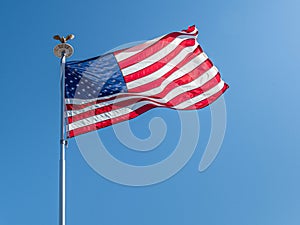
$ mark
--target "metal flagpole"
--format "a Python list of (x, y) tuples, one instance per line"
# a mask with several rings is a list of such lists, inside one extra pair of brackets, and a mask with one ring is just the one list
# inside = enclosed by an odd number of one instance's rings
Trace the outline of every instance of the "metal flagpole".
[(61, 127), (60, 134), (60, 158), (59, 169), (60, 173), (59, 178), (59, 225), (66, 225), (66, 194), (65, 190), (66, 186), (66, 176), (65, 163), (67, 142), (65, 130), (65, 68), (66, 58), (70, 57), (73, 53), (73, 47), (65, 42), (74, 38), (74, 35), (68, 35), (66, 38), (55, 35), (53, 38), (62, 42), (54, 47), (54, 54), (60, 58), (60, 73), (61, 103), (60, 110), (61, 108), (60, 123)]
[(65, 173), (65, 150), (67, 143), (67, 141), (65, 137), (65, 117), (64, 112), (65, 114), (64, 105), (64, 99), (65, 101), (64, 94), (64, 89), (65, 81), (64, 83), (65, 71), (65, 66), (66, 56), (64, 52), (63, 51), (61, 58), (61, 63), (60, 61), (61, 69), (61, 75), (60, 80), (61, 86), (61, 121), (60, 142), (60, 183), (59, 202), (60, 200), (59, 207), (60, 205), (59, 213), (60, 211), (59, 218), (59, 224), (61, 225), (65, 225)]

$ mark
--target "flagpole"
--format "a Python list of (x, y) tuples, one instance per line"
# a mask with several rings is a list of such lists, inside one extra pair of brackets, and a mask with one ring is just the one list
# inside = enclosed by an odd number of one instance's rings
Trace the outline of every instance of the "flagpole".
[(65, 129), (66, 125), (65, 120), (65, 70), (66, 58), (70, 57), (73, 53), (73, 47), (65, 42), (74, 38), (74, 35), (69, 35), (65, 38), (57, 35), (52, 38), (62, 41), (60, 45), (59, 43), (54, 49), (54, 54), (60, 58), (60, 111), (61, 109), (60, 118), (60, 150), (59, 173), (59, 225), (66, 225), (66, 153), (67, 141)]
[(64, 51), (62, 54), (60, 63), (61, 71), (60, 83), (61, 87), (61, 112), (60, 116), (61, 118), (60, 145), (60, 180), (59, 201), (60, 199), (59, 207), (60, 205), (59, 214), (59, 225), (65, 225), (66, 223), (66, 213), (65, 215), (66, 210), (65, 197), (66, 199), (65, 188), (66, 188), (65, 183), (66, 179), (65, 162), (65, 156), (66, 152), (65, 152), (67, 145), (67, 141), (65, 137), (65, 94), (64, 96), (65, 90), (65, 68), (66, 56)]

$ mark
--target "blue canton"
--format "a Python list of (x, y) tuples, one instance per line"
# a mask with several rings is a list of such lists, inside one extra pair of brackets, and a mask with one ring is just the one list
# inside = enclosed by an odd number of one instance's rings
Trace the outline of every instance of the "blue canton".
[(127, 92), (127, 88), (122, 73), (116, 60), (112, 52), (106, 55), (82, 61), (72, 61), (66, 63), (65, 80), (65, 97), (68, 98), (87, 99), (91, 99), (111, 95), (122, 92)]

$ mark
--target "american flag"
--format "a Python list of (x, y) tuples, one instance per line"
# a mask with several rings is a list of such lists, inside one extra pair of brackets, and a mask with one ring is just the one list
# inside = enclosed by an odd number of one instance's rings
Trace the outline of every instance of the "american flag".
[(131, 119), (155, 107), (165, 107), (180, 110), (191, 110), (203, 108), (217, 99), (229, 87), (221, 78), (218, 70), (203, 51), (197, 41), (198, 31), (194, 25), (185, 30), (170, 33), (138, 45), (82, 61), (72, 61), (66, 63), (65, 84), (65, 96), (67, 123), (67, 133), (69, 138)]

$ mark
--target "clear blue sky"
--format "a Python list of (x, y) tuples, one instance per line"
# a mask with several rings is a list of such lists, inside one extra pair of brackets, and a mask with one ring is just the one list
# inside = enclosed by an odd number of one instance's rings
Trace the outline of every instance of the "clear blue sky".
[[(173, 31), (184, 29), (189, 25), (196, 24), (199, 30), (199, 42), (218, 67), (223, 79), (231, 86), (225, 95), (227, 110), (227, 130), (220, 153), (210, 168), (202, 173), (198, 173), (198, 165), (210, 133), (210, 118), (209, 109), (200, 110), (201, 132), (196, 152), (186, 166), (172, 178), (162, 183), (146, 187), (127, 187), (108, 181), (93, 171), (81, 156), (75, 141), (71, 140), (67, 155), (67, 225), (109, 225), (152, 224), (165, 225), (223, 225), (298, 225), (300, 221), (300, 150), (299, 146), (300, 122), (299, 116), (300, 106), (299, 96), (300, 38), (300, 4), (298, 0), (208, 1), (196, 0), (174, 1), (103, 1), (87, 0), (39, 1), (35, 0), (21, 1), (10, 0), (0, 2), (1, 52), (1, 95), (0, 206), (0, 225), (56, 225), (58, 220), (59, 99), (59, 62), (51, 51), (57, 43), (51, 38), (55, 34), (66, 35), (73, 32), (77, 37), (71, 43), (76, 50), (72, 59), (83, 59), (99, 55), (123, 43), (148, 39)], [(118, 142), (110, 127), (99, 132), (105, 139), (114, 156), (122, 160), (129, 160), (132, 164), (149, 163), (160, 160), (169, 154), (178, 136), (176, 129), (169, 129), (168, 138), (157, 154), (152, 154), (149, 161), (146, 153), (136, 156)], [(167, 109), (151, 111), (131, 121), (134, 132), (143, 139), (149, 135), (147, 128), (152, 116), (162, 116), (168, 124), (171, 117), (176, 121), (176, 112)]]

